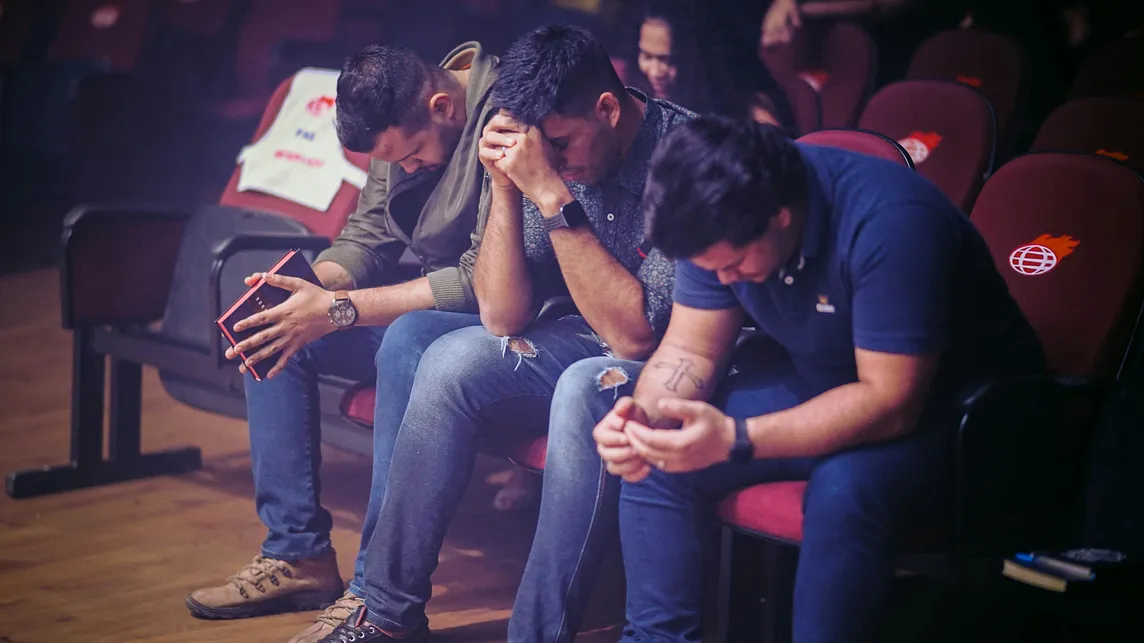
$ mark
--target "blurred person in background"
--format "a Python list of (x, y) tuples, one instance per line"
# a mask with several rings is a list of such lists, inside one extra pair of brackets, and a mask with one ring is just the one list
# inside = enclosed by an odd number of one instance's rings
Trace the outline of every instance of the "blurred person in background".
[(754, 48), (724, 37), (716, 6), (682, 0), (651, 0), (643, 6), (639, 16), (636, 60), (639, 73), (633, 84), (640, 85), (651, 97), (669, 100), (700, 113), (752, 118), (756, 121), (784, 127), (793, 124), (793, 116), (785, 95), (756, 54)]

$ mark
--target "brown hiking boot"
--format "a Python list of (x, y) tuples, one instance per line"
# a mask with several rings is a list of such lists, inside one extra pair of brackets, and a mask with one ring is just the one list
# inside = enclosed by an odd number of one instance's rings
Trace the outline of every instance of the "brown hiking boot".
[(311, 626), (290, 640), (289, 643), (318, 643), (330, 634), (360, 607), (364, 605), (364, 599), (356, 596), (348, 589), (336, 602), (319, 615)]
[(335, 552), (331, 549), (317, 558), (297, 561), (292, 563), (260, 556), (220, 586), (200, 589), (191, 593), (184, 602), (195, 617), (208, 619), (238, 619), (278, 613), (321, 609), (337, 600), (345, 588), (338, 570)]

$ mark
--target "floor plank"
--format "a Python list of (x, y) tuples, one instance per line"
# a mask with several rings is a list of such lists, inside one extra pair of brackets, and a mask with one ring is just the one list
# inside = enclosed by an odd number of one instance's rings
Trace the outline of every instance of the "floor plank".
[[(203, 449), (204, 467), (193, 474), (156, 478), (26, 500), (0, 497), (0, 643), (68, 640), (89, 642), (284, 641), (311, 622), (314, 612), (226, 622), (198, 621), (182, 606), (185, 595), (196, 587), (219, 582), (253, 557), (265, 532), (254, 511), (248, 442), (244, 423), (186, 407), (167, 396), (152, 369), (144, 370), (144, 450), (195, 444)], [(0, 469), (4, 472), (61, 463), (67, 459), (71, 356), (70, 334), (59, 326), (58, 274), (51, 269), (0, 278), (0, 385)], [(505, 466), (500, 461), (482, 460), (440, 557), (430, 609), (431, 626), (442, 641), (503, 641), (512, 601), (535, 525), (534, 512), (502, 514), (491, 509), (493, 488), (483, 481)], [(324, 502), (334, 515), (333, 538), (343, 576), (349, 579), (368, 491), (369, 463), (365, 457), (324, 449)], [(614, 573), (602, 583), (580, 640), (598, 643), (619, 638), (615, 624), (622, 616), (622, 584)]]

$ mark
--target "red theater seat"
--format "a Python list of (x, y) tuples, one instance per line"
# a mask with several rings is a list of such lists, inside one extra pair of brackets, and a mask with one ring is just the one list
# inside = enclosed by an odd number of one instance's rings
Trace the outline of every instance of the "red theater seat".
[(1116, 96), (1144, 99), (1144, 35), (1138, 30), (1132, 34), (1109, 42), (1098, 48), (1086, 57), (1074, 78), (1070, 93), (1072, 98), (1103, 96)]
[(870, 131), (851, 129), (826, 129), (804, 135), (797, 140), (801, 142), (828, 147), (834, 147), (849, 150), (903, 164), (913, 169), (914, 165), (910, 156), (900, 144), (885, 135)]
[(1033, 151), (1048, 150), (1073, 150), (1103, 155), (1128, 164), (1140, 172), (1144, 172), (1144, 100), (1120, 97), (1091, 97), (1069, 101), (1052, 112), (1042, 125), (1032, 145)]
[(913, 80), (894, 83), (881, 89), (869, 102), (859, 122), (860, 128), (881, 133), (897, 141), (910, 155), (918, 172), (938, 186), (951, 200), (965, 211), (969, 211), (985, 179), (992, 170), (996, 141), (994, 117), (989, 102), (976, 90), (963, 84), (929, 80)]
[(1029, 60), (1022, 47), (1012, 39), (977, 29), (957, 29), (940, 33), (930, 38), (919, 47), (911, 61), (905, 78), (960, 82), (980, 91), (992, 104), (997, 124), (998, 140), (1007, 142), (1012, 133), (1014, 120), (1021, 117), (1028, 93)]
[[(793, 41), (787, 45), (769, 48), (761, 51), (761, 58), (791, 99), (801, 133), (806, 133), (821, 128), (846, 128), (855, 126), (864, 105), (873, 89), (875, 78), (875, 45), (866, 31), (855, 23), (832, 23), (828, 24), (811, 24), (797, 31)], [(809, 94), (805, 91), (808, 86), (813, 91)], [(818, 101), (810, 101), (811, 96), (817, 97)]]

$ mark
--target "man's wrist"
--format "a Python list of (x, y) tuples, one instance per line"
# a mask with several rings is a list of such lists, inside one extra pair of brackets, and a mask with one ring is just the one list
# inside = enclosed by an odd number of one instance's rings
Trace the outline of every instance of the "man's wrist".
[(546, 191), (539, 197), (536, 204), (540, 211), (542, 216), (546, 218), (551, 218), (560, 213), (561, 208), (574, 200), (572, 195), (565, 185), (561, 183), (559, 188), (554, 187)]

